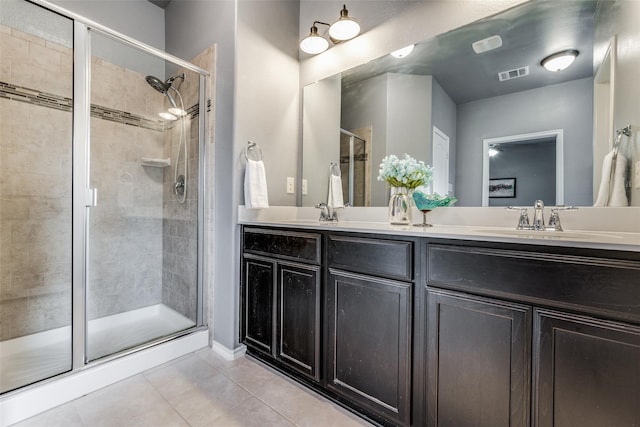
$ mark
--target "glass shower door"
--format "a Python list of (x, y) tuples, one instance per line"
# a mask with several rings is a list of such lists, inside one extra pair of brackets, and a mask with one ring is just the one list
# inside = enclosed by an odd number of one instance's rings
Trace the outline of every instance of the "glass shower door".
[(70, 370), (72, 365), (72, 159), (73, 21), (23, 0), (2, 0), (0, 19), (0, 168), (2, 174), (0, 181), (0, 394)]
[(166, 61), (136, 47), (107, 37), (96, 31), (91, 31), (91, 99), (89, 185), (94, 190), (96, 204), (88, 209), (87, 306), (87, 360), (93, 360), (144, 344), (195, 326), (197, 319), (197, 224), (198, 129), (199, 77), (197, 73), (177, 68)]

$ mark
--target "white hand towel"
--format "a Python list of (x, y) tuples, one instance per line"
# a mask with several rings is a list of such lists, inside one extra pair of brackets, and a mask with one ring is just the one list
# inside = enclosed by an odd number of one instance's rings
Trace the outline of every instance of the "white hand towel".
[(341, 177), (336, 175), (330, 174), (329, 183), (329, 188), (327, 200), (327, 206), (334, 208), (340, 208), (344, 207)]
[(614, 175), (611, 179), (611, 170), (613, 163), (614, 152), (612, 151), (605, 156), (603, 161), (602, 176), (597, 198), (593, 206), (628, 206), (628, 201), (624, 185), (627, 160), (624, 156), (619, 153), (616, 158)]
[(262, 161), (256, 161), (248, 159), (245, 171), (244, 187), (245, 205), (246, 209), (256, 209), (269, 208), (266, 175), (264, 165)]

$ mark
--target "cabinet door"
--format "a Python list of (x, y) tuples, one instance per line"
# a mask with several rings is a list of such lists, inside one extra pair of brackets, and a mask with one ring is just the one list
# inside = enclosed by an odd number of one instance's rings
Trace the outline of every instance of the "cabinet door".
[(274, 332), (273, 323), (274, 314), (275, 262), (267, 259), (245, 255), (243, 268), (244, 296), (244, 341), (247, 346), (268, 354), (273, 355)]
[(472, 426), (476, 427), (529, 426), (530, 403), (531, 307), (499, 301), (430, 289), (427, 294), (427, 424), (431, 426)]
[(534, 418), (536, 426), (552, 426), (559, 427), (574, 426), (589, 427), (614, 426), (640, 426), (640, 327), (602, 321), (581, 316), (568, 315), (537, 309), (534, 321), (534, 355), (537, 362), (534, 366)]
[(330, 276), (327, 288), (327, 352), (327, 387), (358, 405), (397, 425), (408, 425), (410, 421), (411, 358), (411, 284), (330, 270)]
[(319, 380), (320, 322), (320, 267), (286, 263), (279, 263), (277, 267), (278, 304), (277, 341), (277, 357), (281, 362), (315, 380)]

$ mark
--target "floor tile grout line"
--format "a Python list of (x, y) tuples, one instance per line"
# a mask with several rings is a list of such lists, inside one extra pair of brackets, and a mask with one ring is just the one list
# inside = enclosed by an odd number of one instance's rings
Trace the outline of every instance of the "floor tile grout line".
[[(145, 372), (152, 370), (150, 369), (149, 370), (142, 372), (141, 375), (144, 379), (146, 383), (147, 383), (156, 391), (163, 401), (167, 403), (172, 410), (177, 414), (179, 418), (183, 420), (188, 426), (193, 427), (192, 425), (182, 414), (165, 396), (155, 385), (152, 381), (150, 381)], [(173, 363), (167, 363), (165, 367), (169, 366)], [(154, 368), (153, 369), (157, 368), (166, 364), (164, 364)]]

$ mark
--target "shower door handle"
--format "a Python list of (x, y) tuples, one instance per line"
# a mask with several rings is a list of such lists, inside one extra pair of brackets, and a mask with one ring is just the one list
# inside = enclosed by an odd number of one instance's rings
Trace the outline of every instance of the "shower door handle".
[(93, 207), (97, 206), (97, 189), (95, 188), (89, 188), (88, 190), (87, 188), (86, 201), (86, 206), (89, 207)]

